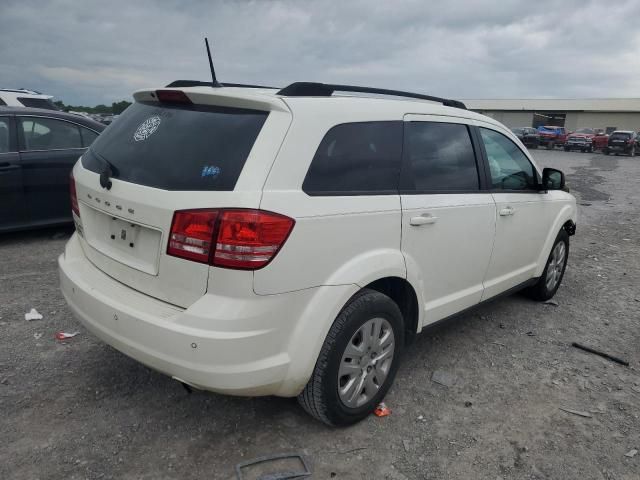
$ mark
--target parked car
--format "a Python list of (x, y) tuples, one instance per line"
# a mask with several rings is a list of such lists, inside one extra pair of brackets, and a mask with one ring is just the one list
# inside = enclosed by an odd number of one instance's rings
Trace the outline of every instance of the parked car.
[(20, 89), (0, 89), (0, 106), (21, 107), (30, 107), (51, 110), (60, 110), (52, 101), (53, 96), (40, 93), (32, 90)]
[(605, 134), (603, 130), (588, 128), (582, 128), (568, 134), (564, 147), (564, 151), (578, 150), (585, 152), (592, 152), (598, 149), (602, 149), (606, 147), (608, 140), (608, 135)]
[(529, 127), (520, 127), (516, 128), (511, 128), (512, 131), (520, 140), (527, 148), (537, 149), (539, 145), (540, 141), (540, 136), (538, 132), (535, 128)]
[(613, 153), (617, 155), (621, 153), (633, 157), (635, 156), (638, 140), (637, 133), (633, 131), (617, 130), (610, 134), (607, 147), (602, 151), (606, 155)]
[(69, 192), (69, 175), (78, 158), (105, 127), (97, 122), (63, 112), (41, 109), (21, 107), (0, 107), (0, 199), (0, 232), (4, 232), (35, 227), (71, 223)]
[[(405, 348), (422, 328), (504, 293), (525, 287), (532, 298), (545, 301), (556, 293), (564, 273), (569, 251), (569, 236), (575, 233), (576, 203), (558, 169), (540, 169), (508, 128), (491, 118), (466, 110), (461, 102), (387, 90), (299, 82), (280, 90), (220, 87), (180, 81), (181, 87), (137, 91), (134, 103), (93, 144), (74, 167), (71, 195), (76, 230), (59, 259), (61, 288), (71, 310), (90, 331), (125, 354), (192, 387), (228, 394), (297, 397), (307, 413), (330, 425), (356, 423), (374, 410), (392, 384)], [(371, 96), (331, 96), (334, 91), (406, 96), (409, 102)]]
[(565, 144), (567, 136), (567, 132), (564, 127), (556, 126), (539, 126), (538, 130), (540, 137), (540, 145), (544, 146), (548, 149), (552, 149), (556, 146), (561, 146)]

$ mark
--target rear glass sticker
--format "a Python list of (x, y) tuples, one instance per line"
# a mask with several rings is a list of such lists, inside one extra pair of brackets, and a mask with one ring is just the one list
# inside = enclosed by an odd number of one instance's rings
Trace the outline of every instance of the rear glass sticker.
[(158, 116), (152, 116), (140, 124), (136, 130), (133, 136), (135, 141), (141, 141), (145, 140), (156, 131), (158, 127), (161, 122), (161, 118)]
[(221, 170), (219, 167), (215, 166), (203, 166), (201, 174), (201, 177), (211, 177), (216, 178), (220, 174)]

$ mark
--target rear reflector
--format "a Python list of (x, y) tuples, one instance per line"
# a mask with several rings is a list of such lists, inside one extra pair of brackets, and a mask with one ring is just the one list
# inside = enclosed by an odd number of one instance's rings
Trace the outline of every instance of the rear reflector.
[(288, 237), (296, 221), (288, 217), (270, 212), (247, 209), (226, 209), (222, 210), (196, 210), (175, 212), (172, 224), (167, 254), (224, 268), (255, 270), (264, 267), (273, 259)]
[(69, 181), (70, 196), (72, 211), (74, 213), (79, 217), (80, 215), (78, 202), (76, 189), (75, 180), (71, 171)]
[(165, 103), (191, 104), (193, 103), (189, 98), (183, 91), (177, 90), (156, 90), (156, 95), (159, 101)]

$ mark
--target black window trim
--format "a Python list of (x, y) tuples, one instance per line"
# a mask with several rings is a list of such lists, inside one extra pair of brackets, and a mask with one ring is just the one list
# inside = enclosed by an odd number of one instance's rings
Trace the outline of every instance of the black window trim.
[(465, 122), (453, 122), (440, 119), (425, 118), (424, 120), (405, 120), (403, 126), (406, 127), (406, 124), (411, 122), (428, 123), (445, 123), (449, 124), (462, 125), (466, 127), (472, 144), (476, 166), (476, 172), (478, 176), (479, 187), (477, 189), (465, 190), (449, 190), (445, 189), (441, 190), (409, 190), (401, 189), (402, 180), (410, 171), (405, 153), (405, 137), (404, 133), (405, 129), (403, 127), (403, 151), (400, 178), (399, 187), (398, 191), (400, 195), (431, 195), (454, 194), (470, 194), (487, 193), (488, 186), (484, 166), (484, 162), (480, 153), (480, 146), (477, 136), (473, 130), (473, 126)]
[(10, 140), (9, 148), (10, 150), (6, 152), (0, 152), (0, 155), (16, 154), (19, 153), (18, 144), (18, 140), (16, 120), (13, 114), (0, 114), (0, 117), (4, 117), (8, 118), (9, 132), (9, 142)]
[[(538, 193), (545, 192), (541, 188), (541, 179), (538, 170), (527, 154), (514, 142), (505, 134), (499, 130), (486, 125), (472, 127), (476, 130), (476, 136), (480, 144), (480, 150), (483, 161), (487, 190), (490, 193), (519, 193), (523, 194)], [(533, 189), (498, 189), (492, 188), (491, 175), (486, 149), (480, 133), (480, 128), (484, 128), (500, 134), (504, 136), (509, 140), (520, 150), (531, 165), (535, 173), (536, 184), (537, 188)]]
[[(360, 196), (380, 196), (399, 195), (399, 188), (404, 152), (404, 120), (392, 119), (390, 120), (375, 120), (371, 121), (367, 120), (362, 121), (344, 122), (332, 125), (327, 129), (315, 150), (304, 177), (302, 181), (301, 191), (310, 197), (336, 197), (343, 196), (347, 197)], [(359, 124), (382, 123), (394, 122), (402, 124), (400, 159), (396, 184), (396, 188), (392, 190), (363, 190), (341, 191), (328, 191), (324, 190), (320, 191), (305, 189), (304, 184), (311, 168), (311, 165), (320, 146), (329, 132), (335, 128), (344, 125)]]
[[(16, 125), (15, 126), (18, 132), (18, 145), (19, 151), (25, 153), (49, 151), (81, 150), (88, 148), (83, 146), (79, 147), (58, 148), (52, 149), (42, 149), (26, 150), (26, 143), (21, 126), (20, 119), (29, 117), (34, 118), (46, 118), (68, 123), (76, 126), (86, 128), (93, 131), (99, 135), (100, 133), (82, 124), (58, 117), (45, 115), (23, 114), (15, 114)], [(80, 128), (78, 131), (81, 144), (84, 144)]]

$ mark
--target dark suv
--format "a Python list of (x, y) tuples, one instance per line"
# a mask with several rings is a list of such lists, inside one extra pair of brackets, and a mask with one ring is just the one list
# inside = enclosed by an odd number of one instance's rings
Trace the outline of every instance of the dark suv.
[(632, 157), (635, 156), (638, 138), (636, 132), (619, 130), (620, 131), (615, 131), (609, 136), (607, 148), (606, 146), (602, 152), (606, 155), (613, 153), (617, 155), (621, 153)]
[(538, 132), (535, 128), (529, 127), (519, 127), (517, 128), (511, 128), (512, 132), (516, 135), (527, 148), (537, 149), (540, 143), (540, 136)]

